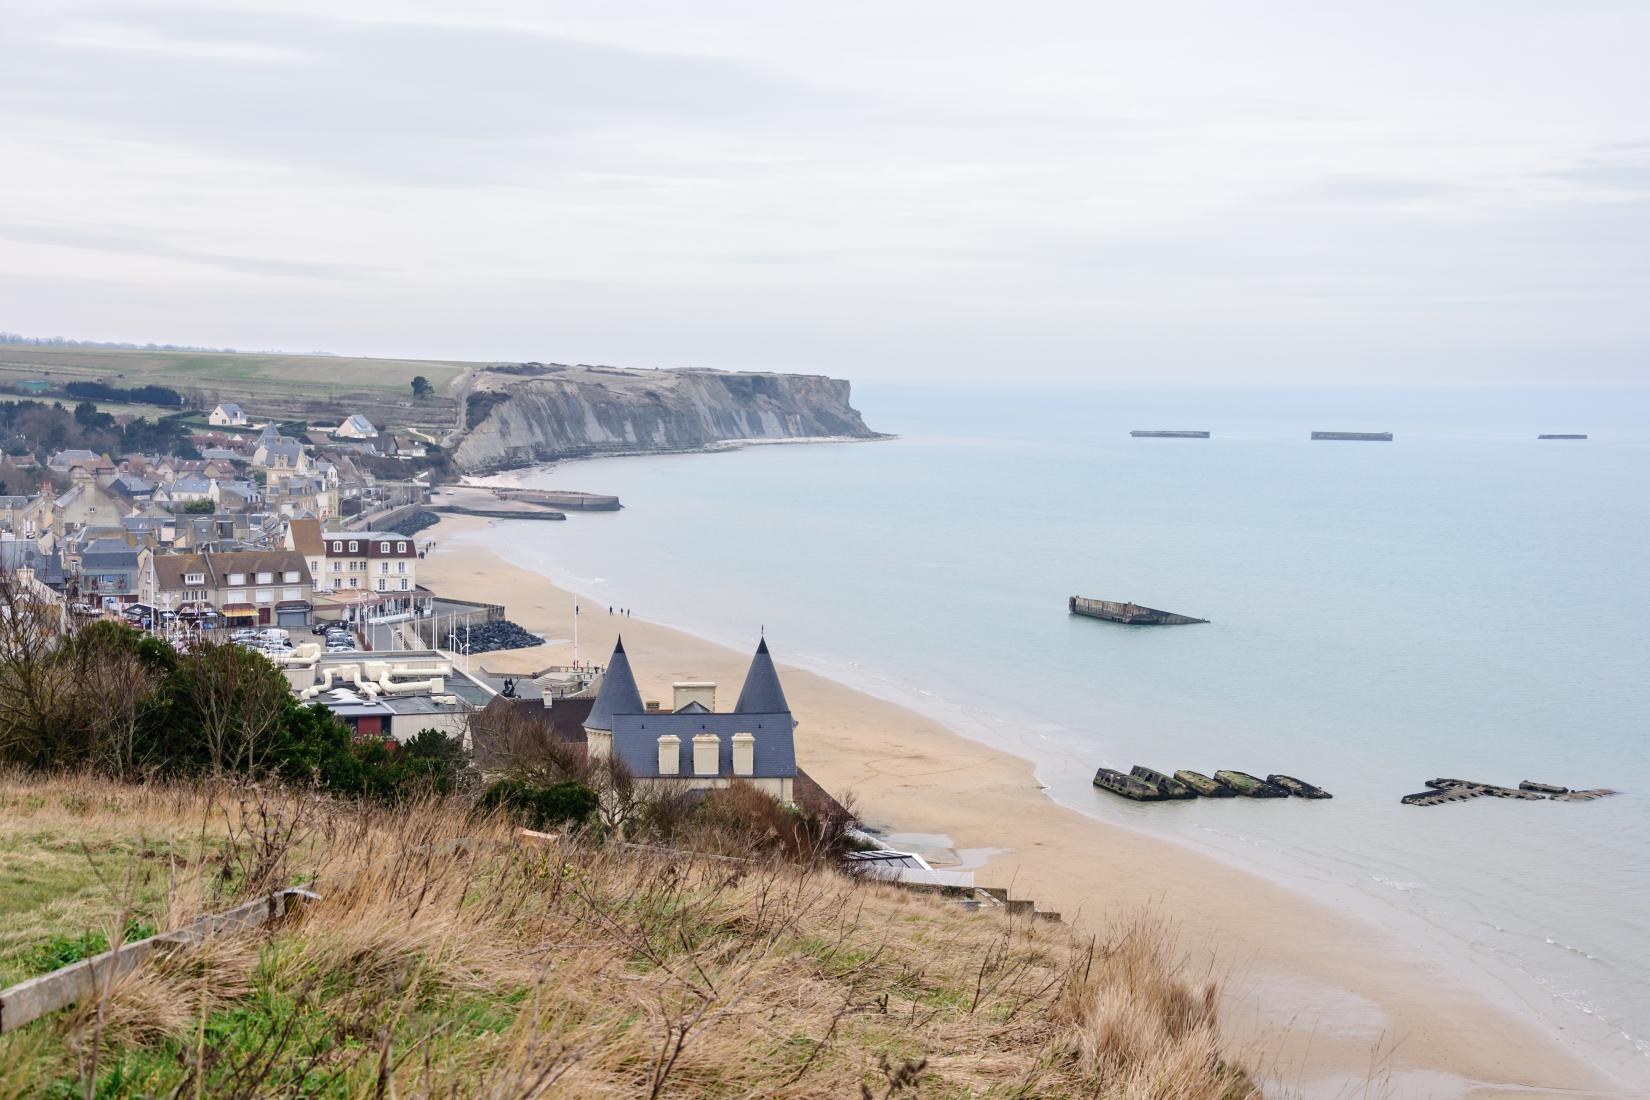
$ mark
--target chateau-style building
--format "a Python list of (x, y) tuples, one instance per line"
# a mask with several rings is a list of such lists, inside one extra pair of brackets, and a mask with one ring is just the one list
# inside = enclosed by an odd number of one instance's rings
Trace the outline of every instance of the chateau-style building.
[(732, 713), (716, 713), (702, 701), (705, 685), (678, 685), (676, 709), (669, 711), (646, 709), (621, 640), (617, 643), (584, 726), (589, 758), (616, 757), (638, 779), (675, 784), (689, 790), (721, 788), (737, 781), (747, 782), (786, 803), (794, 802), (793, 786), (797, 773), (793, 735), (796, 726), (765, 640), (761, 640)]

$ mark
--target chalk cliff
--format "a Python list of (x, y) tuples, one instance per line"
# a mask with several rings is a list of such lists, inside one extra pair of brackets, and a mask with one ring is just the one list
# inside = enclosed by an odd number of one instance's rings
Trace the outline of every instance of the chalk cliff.
[(467, 472), (484, 472), (557, 459), (607, 453), (697, 450), (730, 441), (826, 437), (875, 438), (851, 404), (849, 382), (822, 376), (692, 370), (654, 371), (599, 367), (530, 366), (482, 371), (473, 381), (467, 397), (467, 429), (455, 452), (456, 463)]

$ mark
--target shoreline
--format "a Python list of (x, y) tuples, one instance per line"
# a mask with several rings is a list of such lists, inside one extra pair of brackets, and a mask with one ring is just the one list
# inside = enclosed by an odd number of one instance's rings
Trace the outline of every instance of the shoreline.
[[(801, 764), (835, 795), (852, 792), (868, 822), (900, 835), (923, 835), (985, 862), (975, 873), (981, 884), (1002, 885), (1091, 929), (1149, 912), (1171, 920), (1181, 935), (1191, 970), (1223, 978), (1225, 1031), (1261, 1075), (1310, 1096), (1336, 1096), (1376, 1079), (1398, 1096), (1632, 1095), (1601, 1073), (1508, 990), (1505, 1004), (1476, 981), (1445, 983), (1438, 959), (1333, 899), (1322, 899), (1168, 838), (1095, 818), (1053, 801), (1038, 781), (1034, 763), (959, 733), (943, 719), (784, 660), (778, 653), (799, 722), (798, 753)], [(498, 598), (521, 625), (552, 638), (566, 639), (574, 595), (464, 536), (491, 526), (482, 520), (447, 518), (433, 530), (440, 547), (421, 567), (425, 584), (463, 598)], [(581, 658), (600, 660), (621, 627), (647, 697), (667, 697), (671, 679), (711, 678), (726, 686), (738, 683), (749, 656), (672, 626), (588, 613), (581, 616)], [(498, 671), (528, 671), (569, 659), (570, 643), (564, 640), (532, 649), (485, 654), (476, 661)]]
[(459, 487), (518, 487), (522, 479), (535, 472), (546, 471), (568, 464), (616, 458), (636, 458), (674, 455), (726, 453), (750, 447), (767, 446), (880, 442), (900, 438), (895, 433), (873, 433), (869, 435), (771, 437), (759, 437), (721, 440), (694, 447), (667, 449), (618, 450), (572, 455), (480, 472), (460, 475)]

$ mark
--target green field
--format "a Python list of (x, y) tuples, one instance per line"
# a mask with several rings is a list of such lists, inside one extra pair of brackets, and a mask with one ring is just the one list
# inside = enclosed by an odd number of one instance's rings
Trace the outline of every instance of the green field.
[(38, 377), (54, 382), (101, 380), (120, 385), (160, 384), (183, 390), (200, 388), (241, 389), (250, 392), (314, 391), (318, 388), (345, 391), (378, 390), (399, 393), (408, 390), (413, 376), (424, 375), (441, 395), (452, 380), (471, 365), (459, 362), (293, 355), (207, 353), (32, 347), (0, 344), (0, 383)]
[[(125, 388), (148, 384), (174, 387), (195, 407), (209, 409), (219, 402), (239, 402), (255, 417), (337, 415), (363, 411), (378, 424), (450, 426), (454, 421), (453, 383), (470, 368), (485, 365), (459, 362), (276, 354), (58, 348), (0, 345), (0, 398), (38, 396), (18, 391), (18, 383), (42, 379), (56, 389), (75, 381), (98, 381)], [(410, 381), (422, 374), (434, 388), (433, 398), (412, 402)], [(140, 415), (155, 416), (168, 410), (121, 406)], [(49, 400), (65, 400), (60, 394), (40, 395)]]

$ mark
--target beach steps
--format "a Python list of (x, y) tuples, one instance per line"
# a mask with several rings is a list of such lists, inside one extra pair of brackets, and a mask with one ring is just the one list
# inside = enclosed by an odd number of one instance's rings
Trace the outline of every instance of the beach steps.
[(1190, 770), (1178, 770), (1172, 776), (1142, 765), (1135, 765), (1128, 774), (1106, 767), (1098, 767), (1092, 784), (1132, 801), (1145, 802), (1194, 799), (1198, 797), (1219, 798), (1245, 797), (1262, 799), (1295, 797), (1314, 800), (1332, 798), (1331, 794), (1321, 788), (1294, 777), (1275, 773), (1263, 780), (1246, 772), (1231, 770), (1217, 771), (1212, 777)]

